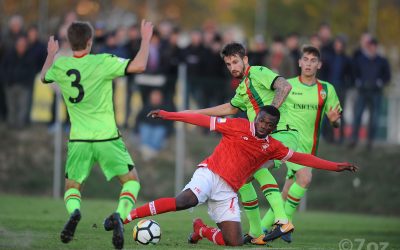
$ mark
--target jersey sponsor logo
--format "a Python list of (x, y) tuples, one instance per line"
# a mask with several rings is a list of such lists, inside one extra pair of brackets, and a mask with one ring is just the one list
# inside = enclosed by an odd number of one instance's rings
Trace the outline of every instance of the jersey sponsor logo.
[(248, 137), (244, 136), (242, 136), (242, 139), (246, 141), (250, 140), (249, 139)]
[(265, 143), (261, 145), (261, 147), (262, 151), (266, 151), (269, 146), (269, 144), (267, 143)]
[(325, 99), (327, 95), (325, 90), (323, 89), (321, 89), (320, 94), (321, 98), (324, 99)]
[(294, 109), (309, 110), (318, 110), (318, 105), (316, 104), (303, 104), (295, 103), (294, 105), (293, 103), (293, 107)]
[(293, 92), (295, 91), (291, 92), (293, 96), (294, 95), (303, 95), (303, 93), (299, 92)]
[(195, 186), (194, 191), (198, 194), (202, 193), (201, 192), (200, 188), (196, 187)]
[(217, 123), (225, 123), (226, 122), (226, 118), (217, 118)]

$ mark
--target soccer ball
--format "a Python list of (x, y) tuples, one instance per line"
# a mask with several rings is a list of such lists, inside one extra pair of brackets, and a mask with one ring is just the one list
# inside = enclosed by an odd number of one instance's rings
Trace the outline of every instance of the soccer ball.
[(133, 229), (133, 239), (140, 244), (144, 245), (153, 244), (157, 244), (160, 240), (161, 234), (161, 230), (159, 224), (153, 220), (147, 219), (143, 219), (137, 223)]

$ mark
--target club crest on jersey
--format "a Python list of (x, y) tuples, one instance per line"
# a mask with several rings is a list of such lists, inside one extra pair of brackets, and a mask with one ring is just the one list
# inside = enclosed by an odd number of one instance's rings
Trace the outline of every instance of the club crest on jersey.
[(262, 151), (266, 151), (269, 146), (269, 144), (267, 143), (265, 143), (261, 145)]
[(217, 118), (217, 123), (225, 123), (226, 122), (226, 118)]
[(325, 90), (323, 89), (321, 89), (320, 94), (321, 98), (324, 99), (326, 98), (326, 94), (327, 95)]

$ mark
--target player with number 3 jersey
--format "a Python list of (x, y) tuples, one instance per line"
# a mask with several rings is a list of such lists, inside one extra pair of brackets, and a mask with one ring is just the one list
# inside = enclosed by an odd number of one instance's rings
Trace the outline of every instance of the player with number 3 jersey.
[(59, 48), (58, 43), (53, 36), (49, 38), (46, 60), (41, 73), (41, 79), (45, 84), (54, 82), (60, 87), (71, 121), (71, 130), (68, 145), (68, 155), (65, 170), (65, 190), (64, 201), (70, 217), (63, 229), (60, 236), (62, 242), (67, 243), (72, 240), (77, 226), (81, 218), (80, 208), (82, 183), (87, 179), (93, 166), (97, 161), (108, 181), (117, 176), (122, 186), (118, 206), (115, 212), (104, 221), (104, 226), (107, 231), (113, 231), (112, 243), (116, 249), (122, 249), (124, 243), (122, 219), (124, 220), (134, 205), (140, 188), (138, 176), (132, 160), (128, 152), (117, 128), (114, 115), (113, 100), (112, 80), (128, 73), (139, 73), (144, 71), (147, 65), (150, 41), (153, 31), (153, 25), (143, 20), (141, 24), (141, 46), (135, 58), (131, 60), (120, 58), (110, 54), (90, 55), (93, 39), (93, 27), (87, 22), (74, 22), (68, 27), (67, 38), (73, 52), (73, 57), (60, 57), (55, 61), (55, 56)]

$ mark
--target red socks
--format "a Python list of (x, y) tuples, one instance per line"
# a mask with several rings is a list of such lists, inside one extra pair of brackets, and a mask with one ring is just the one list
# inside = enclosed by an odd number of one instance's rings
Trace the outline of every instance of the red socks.
[(154, 201), (147, 203), (144, 205), (135, 209), (131, 210), (130, 214), (129, 214), (124, 222), (124, 224), (126, 224), (135, 219), (163, 213), (174, 211), (176, 211), (176, 199), (174, 198), (161, 198)]
[(225, 245), (225, 244), (222, 233), (218, 228), (214, 228), (206, 226), (205, 226), (200, 229), (200, 236), (207, 238), (207, 239), (215, 244), (220, 245)]

